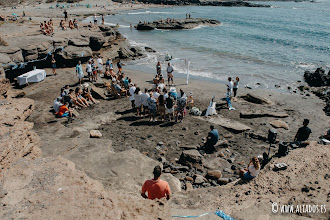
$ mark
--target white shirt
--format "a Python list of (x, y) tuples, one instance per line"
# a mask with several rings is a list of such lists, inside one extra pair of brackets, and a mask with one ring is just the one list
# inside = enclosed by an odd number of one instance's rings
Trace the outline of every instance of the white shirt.
[(164, 100), (166, 100), (169, 96), (167, 92), (165, 95), (164, 93)]
[(229, 81), (227, 84), (227, 85), (230, 89), (232, 91), (234, 85), (233, 81)]
[(142, 103), (144, 106), (148, 106), (148, 102), (147, 101), (150, 96), (148, 93), (143, 93), (142, 96)]
[(138, 94), (135, 94), (134, 99), (135, 97), (135, 104), (138, 108), (139, 107), (142, 105), (142, 93), (140, 90)]
[(170, 73), (174, 71), (173, 67), (172, 66), (168, 66), (167, 69), (167, 73)]
[(94, 14), (94, 20), (97, 20), (97, 18)]
[(53, 108), (57, 114), (58, 111), (59, 113), (59, 109), (62, 105), (62, 103), (58, 101), (57, 100), (56, 98), (53, 104)]
[(252, 165), (248, 167), (249, 172), (251, 176), (256, 177), (258, 175), (260, 168), (257, 170), (255, 169), (254, 165)]
[(100, 66), (104, 65), (103, 64), (102, 58), (98, 58), (97, 61), (98, 65)]
[(87, 70), (87, 72), (91, 73), (92, 72), (92, 68), (91, 64), (87, 64), (86, 68)]
[(130, 95), (130, 96), (129, 100), (132, 101), (134, 101), (134, 93), (136, 89), (136, 88), (137, 87), (134, 86), (130, 87), (129, 91)]
[(160, 95), (158, 92), (153, 92), (153, 97), (156, 99), (158, 99)]

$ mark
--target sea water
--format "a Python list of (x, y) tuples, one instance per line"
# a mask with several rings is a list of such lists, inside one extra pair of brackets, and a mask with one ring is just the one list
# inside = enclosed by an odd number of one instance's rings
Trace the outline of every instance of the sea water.
[[(296, 86), (298, 80), (303, 80), (304, 70), (314, 70), (318, 67), (330, 68), (330, 1), (317, 1), (316, 3), (308, 2), (259, 2), (259, 4), (270, 4), (272, 8), (225, 7), (194, 6), (146, 9), (122, 12), (116, 15), (106, 17), (106, 23), (114, 25), (118, 23), (120, 32), (134, 45), (151, 47), (158, 53), (148, 53), (148, 57), (128, 63), (127, 68), (139, 68), (156, 74), (156, 62), (161, 60), (164, 75), (166, 67), (165, 55), (169, 53), (173, 58), (172, 62), (176, 74), (186, 74), (187, 70), (186, 60), (190, 62), (189, 71), (190, 76), (200, 77), (214, 81), (225, 82), (228, 76), (240, 77), (241, 84), (255, 88), (266, 88), (275, 89), (275, 85), (280, 85), (282, 89)], [(188, 12), (194, 18), (207, 18), (220, 20), (221, 25), (214, 27), (201, 26), (190, 30), (164, 30), (138, 31), (134, 28), (130, 28), (130, 24), (135, 25), (140, 21), (151, 22), (155, 20), (168, 18), (180, 19), (184, 18)]]

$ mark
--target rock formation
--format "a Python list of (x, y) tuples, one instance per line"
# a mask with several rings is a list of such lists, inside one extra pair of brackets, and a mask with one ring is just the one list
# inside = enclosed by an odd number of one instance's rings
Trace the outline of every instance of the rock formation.
[(25, 72), (32, 70), (33, 66), (37, 66), (39, 68), (51, 67), (51, 53), (53, 53), (55, 57), (57, 67), (72, 67), (76, 65), (78, 61), (86, 62), (92, 55), (101, 53), (106, 50), (108, 55), (113, 59), (121, 58), (121, 59), (137, 57), (143, 55), (141, 49), (131, 46), (125, 38), (119, 33), (117, 29), (109, 26), (100, 26), (96, 29), (85, 26), (77, 30), (57, 31), (53, 37), (33, 33), (24, 37), (24, 41), (18, 40), (17, 36), (6, 40), (9, 45), (7, 46), (0, 46), (0, 65), (5, 73), (7, 78), (11, 80)]
[(216, 26), (220, 25), (220, 22), (216, 20), (212, 19), (193, 18), (195, 19), (186, 19), (166, 20), (158, 20), (151, 23), (144, 23), (140, 22), (136, 27), (137, 30), (144, 30), (163, 29), (191, 29), (201, 25), (212, 26)]

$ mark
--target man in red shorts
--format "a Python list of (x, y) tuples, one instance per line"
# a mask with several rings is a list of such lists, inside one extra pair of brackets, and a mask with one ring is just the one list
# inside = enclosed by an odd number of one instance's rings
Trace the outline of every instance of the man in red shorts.
[[(142, 187), (141, 197), (146, 198), (153, 200), (156, 199), (160, 199), (164, 197), (168, 200), (170, 199), (171, 193), (170, 188), (167, 182), (160, 179), (161, 172), (161, 168), (160, 166), (156, 166), (153, 171), (154, 177), (153, 179), (145, 181), (145, 182)], [(146, 191), (147, 193), (149, 195), (146, 195)]]

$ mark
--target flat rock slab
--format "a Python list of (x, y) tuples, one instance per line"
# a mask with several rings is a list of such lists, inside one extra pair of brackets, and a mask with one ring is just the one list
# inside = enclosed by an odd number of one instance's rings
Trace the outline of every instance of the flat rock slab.
[(207, 118), (203, 117), (195, 117), (201, 120), (207, 121), (211, 123), (219, 125), (235, 133), (238, 133), (243, 132), (249, 130), (251, 130), (251, 128), (246, 125), (239, 122), (231, 119), (225, 118), (219, 115), (216, 116), (208, 117)]
[(240, 117), (243, 118), (252, 118), (265, 117), (269, 117), (282, 118), (289, 117), (289, 115), (285, 113), (281, 113), (265, 111), (241, 111), (240, 113)]
[(92, 92), (93, 94), (94, 92), (93, 96), (96, 98), (107, 99), (107, 95), (106, 97), (104, 89), (96, 87), (95, 85), (91, 84), (90, 83), (90, 88)]
[(273, 120), (275, 121), (271, 121), (270, 124), (271, 125), (276, 128), (283, 128), (287, 130), (289, 130), (289, 126), (286, 122), (279, 120)]
[(243, 97), (246, 101), (258, 104), (268, 105), (272, 105), (273, 103), (268, 99), (264, 97), (259, 96), (251, 93), (248, 93), (247, 95)]

